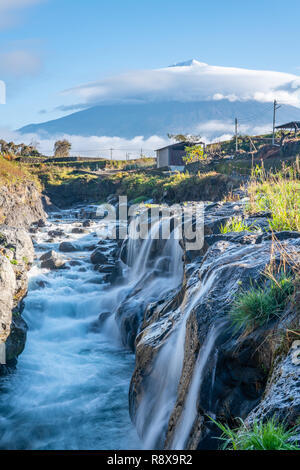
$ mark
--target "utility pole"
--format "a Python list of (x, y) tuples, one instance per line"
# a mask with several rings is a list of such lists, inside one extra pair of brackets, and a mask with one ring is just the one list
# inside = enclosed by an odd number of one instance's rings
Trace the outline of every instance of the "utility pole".
[(272, 141), (272, 145), (276, 144), (275, 143), (275, 134), (276, 118), (276, 111), (282, 106), (278, 105), (278, 104), (276, 100), (274, 100), (273, 115), (273, 126)]
[(238, 151), (238, 121), (236, 117), (235, 120), (235, 133), (236, 149), (236, 154)]
[(110, 158), (112, 161), (113, 155), (113, 150), (111, 147), (110, 152)]

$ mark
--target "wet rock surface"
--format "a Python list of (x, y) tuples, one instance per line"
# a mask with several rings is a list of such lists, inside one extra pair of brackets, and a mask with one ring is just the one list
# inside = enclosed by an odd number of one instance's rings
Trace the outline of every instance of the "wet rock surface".
[(26, 325), (24, 321), (21, 317), (21, 302), (27, 292), (28, 285), (27, 272), (33, 262), (34, 256), (34, 248), (30, 237), (28, 233), (25, 229), (12, 227), (5, 225), (1, 225), (0, 228), (0, 340), (5, 343), (7, 366), (0, 366), (0, 374), (5, 373), (8, 367), (15, 365), (17, 357), (20, 355), (24, 348), (26, 339)]
[(78, 249), (73, 243), (69, 242), (61, 242), (59, 246), (59, 251), (67, 253), (72, 252), (78, 251)]
[(66, 262), (67, 261), (63, 260), (59, 254), (52, 250), (51, 250), (46, 253), (40, 257), (41, 264), (41, 268), (53, 270), (56, 269), (61, 269), (65, 268)]
[[(196, 253), (185, 252), (185, 281), (180, 289), (167, 298), (154, 302), (137, 314), (133, 322), (129, 321), (133, 308), (123, 306), (123, 323), (121, 327), (133, 344), (135, 335), (136, 365), (131, 384), (129, 399), (131, 416), (137, 426), (139, 433), (149, 445), (160, 448), (217, 449), (219, 431), (207, 416), (211, 416), (235, 426), (237, 418), (253, 420), (255, 416), (265, 419), (278, 414), (280, 421), (284, 414), (289, 416), (289, 423), (293, 423), (299, 410), (300, 387), (299, 382), (299, 366), (292, 365), (287, 352), (277, 353), (287, 328), (299, 329), (300, 314), (292, 306), (293, 315), (284, 315), (285, 320), (275, 320), (247, 335), (238, 334), (233, 330), (227, 315), (235, 294), (242, 289), (248, 289), (255, 283), (260, 284), (265, 281), (263, 271), (272, 258), (275, 263), (280, 263), (281, 254), (273, 247), (271, 234), (262, 231), (221, 234), (220, 227), (235, 213), (239, 213), (243, 204), (217, 203), (206, 207), (205, 231), (206, 235), (202, 249)], [(186, 315), (183, 348), (176, 365), (180, 372), (174, 387), (169, 392), (169, 414), (163, 426), (158, 424), (163, 408), (157, 406), (166, 384), (159, 377), (167, 374), (172, 365), (172, 355), (176, 355), (175, 346), (179, 341), (176, 337)], [(300, 255), (299, 233), (295, 232), (277, 232), (275, 237), (282, 242), (285, 251), (295, 257)], [(200, 379), (196, 369), (207, 351), (206, 340), (221, 323), (221, 328), (203, 367)], [(259, 222), (260, 228), (266, 227), (265, 215), (249, 219), (249, 223)], [(192, 401), (190, 391), (194, 389), (198, 379), (198, 385)], [(191, 308), (195, 300), (202, 288), (203, 293)], [(164, 359), (169, 344), (169, 360)], [(124, 260), (128, 253), (128, 246), (123, 253)], [(171, 348), (173, 336), (175, 342)], [(159, 263), (164, 264), (162, 258)]]

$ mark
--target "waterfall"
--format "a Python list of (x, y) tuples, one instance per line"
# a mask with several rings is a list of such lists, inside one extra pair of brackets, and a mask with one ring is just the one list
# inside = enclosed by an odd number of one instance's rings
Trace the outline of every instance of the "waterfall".
[(179, 423), (177, 425), (171, 448), (177, 450), (184, 450), (192, 428), (192, 427), (197, 416), (197, 404), (199, 393), (208, 361), (213, 350), (220, 331), (224, 328), (224, 322), (222, 322), (217, 325), (213, 325), (207, 336), (205, 341), (202, 346), (198, 355), (194, 370), (192, 379)]
[(165, 296), (167, 292), (177, 287), (182, 282), (183, 274), (183, 264), (182, 260), (183, 252), (178, 241), (172, 232), (169, 239), (163, 240), (159, 237), (163, 224), (168, 224), (170, 219), (166, 218), (157, 220), (153, 223), (146, 239), (145, 240), (135, 239), (131, 237), (139, 222), (135, 220), (132, 223), (134, 224), (129, 233), (127, 252), (127, 263), (129, 269), (125, 277), (125, 285), (133, 292), (138, 286), (143, 289), (135, 295), (135, 299), (141, 301), (145, 305), (158, 299)]
[(148, 449), (163, 448), (164, 438), (171, 412), (176, 402), (178, 386), (182, 370), (184, 358), (184, 348), (186, 329), (186, 323), (190, 314), (195, 306), (199, 303), (201, 299), (210, 289), (213, 284), (216, 275), (216, 271), (206, 275), (202, 283), (200, 281), (191, 289), (187, 299), (187, 293), (180, 308), (181, 318), (177, 326), (167, 339), (167, 340), (158, 353), (153, 366), (153, 370), (148, 379), (151, 384), (151, 388), (146, 386), (146, 390), (137, 411), (136, 424), (139, 434), (143, 439), (143, 448)]

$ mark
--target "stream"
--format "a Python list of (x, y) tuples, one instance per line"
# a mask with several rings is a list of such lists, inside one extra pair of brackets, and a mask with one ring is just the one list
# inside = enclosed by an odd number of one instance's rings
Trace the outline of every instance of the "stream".
[[(86, 250), (87, 245), (99, 241), (95, 238), (96, 222), (84, 236), (71, 233), (76, 223), (71, 212), (63, 211), (62, 220), (56, 221), (48, 219), (47, 227), (40, 229), (36, 236), (36, 250), (37, 260), (29, 273), (29, 291), (25, 301), (23, 316), (28, 325), (28, 332), (25, 350), (19, 358), (16, 370), (0, 379), (0, 449), (66, 450), (77, 449), (138, 449), (141, 445), (128, 413), (128, 388), (134, 365), (134, 355), (120, 344), (116, 325), (111, 324), (110, 330), (94, 331), (91, 326), (108, 304), (112, 307), (126, 294), (126, 287), (118, 294), (118, 289), (110, 292), (107, 284), (102, 282), (101, 274), (96, 271), (90, 261), (91, 252)], [(51, 271), (39, 267), (38, 257), (51, 249), (58, 251), (59, 242), (65, 241), (64, 236), (49, 242), (48, 230), (63, 230), (68, 240), (76, 243), (80, 251), (64, 254), (69, 261), (67, 269)]]

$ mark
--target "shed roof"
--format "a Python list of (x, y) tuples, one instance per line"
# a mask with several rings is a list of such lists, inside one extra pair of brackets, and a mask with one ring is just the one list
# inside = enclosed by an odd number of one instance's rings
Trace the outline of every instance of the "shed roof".
[(296, 128), (300, 129), (300, 121), (293, 121), (291, 122), (277, 126), (276, 125), (276, 129), (292, 129)]
[(183, 145), (187, 146), (200, 145), (204, 145), (204, 142), (196, 142), (180, 141), (182, 142), (177, 142), (173, 144), (168, 145), (158, 149), (155, 150), (157, 151), (162, 150), (168, 148), (174, 148), (181, 147)]

